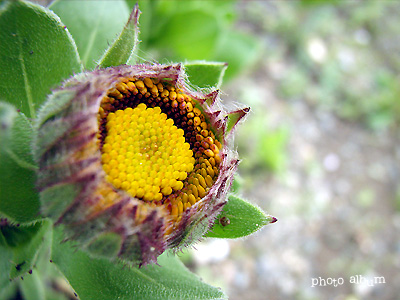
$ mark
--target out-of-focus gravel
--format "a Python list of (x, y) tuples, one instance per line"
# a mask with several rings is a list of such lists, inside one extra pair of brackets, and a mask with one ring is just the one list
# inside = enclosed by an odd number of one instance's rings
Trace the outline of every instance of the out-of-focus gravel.
[[(398, 139), (390, 132), (372, 132), (355, 123), (346, 122), (329, 113), (312, 108), (302, 101), (288, 102), (273, 95), (273, 86), (268, 77), (268, 66), (264, 66), (256, 74), (239, 79), (230, 85), (229, 98), (236, 98), (244, 93), (243, 87), (251, 88), (264, 108), (253, 112), (249, 119), (258, 114), (268, 116), (270, 127), (284, 123), (290, 126), (290, 136), (288, 146), (288, 164), (286, 170), (277, 177), (262, 173), (252, 177), (252, 184), (244, 188), (243, 195), (277, 218), (278, 222), (245, 239), (219, 242), (209, 240), (199, 244), (193, 252), (197, 272), (212, 284), (222, 286), (232, 300), (241, 299), (398, 299), (400, 290), (400, 214), (395, 209), (396, 188), (400, 172)], [(312, 278), (343, 278), (343, 285), (312, 287)], [(369, 283), (350, 283), (351, 276), (360, 275), (367, 279)], [(246, 143), (247, 136), (243, 136), (239, 128), (237, 143)], [(381, 276), (385, 277), (385, 283), (370, 282)], [(253, 153), (240, 153), (244, 160)]]
[[(393, 70), (397, 58), (387, 49), (398, 48), (395, 12), (400, 6), (393, 2), (370, 2), (368, 7), (361, 2), (349, 2), (336, 11), (336, 7), (311, 7), (316, 14), (307, 14), (298, 10), (297, 3), (287, 1), (241, 1), (240, 10), (253, 12), (243, 18), (242, 26), (266, 39), (270, 49), (283, 49), (285, 54), (266, 52), (256, 70), (229, 83), (224, 99), (242, 102), (254, 108), (247, 121), (238, 131), (236, 142), (243, 160), (239, 172), (243, 178), (243, 196), (278, 218), (278, 222), (245, 239), (225, 241), (207, 240), (199, 244), (193, 252), (194, 270), (208, 282), (224, 289), (231, 300), (286, 299), (332, 299), (336, 300), (377, 299), (389, 300), (400, 299), (400, 222), (399, 201), (400, 157), (399, 128), (392, 126), (382, 130), (371, 130), (362, 122), (339, 118), (340, 106), (347, 98), (336, 98), (341, 93), (331, 94), (330, 86), (318, 87), (319, 73), (315, 74), (313, 86), (305, 84), (296, 97), (286, 98), (279, 91), (279, 84), (293, 69), (293, 63), (304, 75), (309, 71), (300, 63), (308, 54), (309, 63), (322, 67), (325, 62), (335, 66), (335, 54), (342, 67), (335, 82), (344, 89), (352, 89), (355, 95), (366, 96), (364, 90), (374, 92), (373, 77), (377, 70)], [(255, 142), (246, 128), (253, 118), (259, 120), (259, 130), (270, 131), (275, 128), (287, 128), (289, 135), (285, 156), (287, 163), (281, 172), (267, 172), (262, 166), (249, 168), (249, 163), (257, 154), (251, 144)], [(287, 32), (298, 45), (285, 48), (284, 26), (291, 24), (290, 31), (304, 25), (306, 16), (317, 19), (321, 12), (332, 17), (333, 24), (322, 22), (325, 40), (315, 36), (303, 36), (308, 42), (302, 44), (293, 31)], [(272, 37), (262, 29), (281, 18), (286, 18), (278, 34)], [(352, 27), (362, 15), (371, 17), (369, 32), (362, 28)], [(318, 279), (342, 279), (341, 284), (311, 287)], [(325, 97), (330, 97), (337, 109), (328, 109), (322, 104)], [(294, 46), (300, 54), (300, 62), (290, 51)], [(358, 103), (365, 105), (364, 99), (357, 99)], [(354, 77), (347, 72), (351, 66)], [(357, 275), (358, 282), (350, 281)], [(357, 113), (357, 105), (351, 108)], [(376, 37), (369, 36), (372, 31)]]

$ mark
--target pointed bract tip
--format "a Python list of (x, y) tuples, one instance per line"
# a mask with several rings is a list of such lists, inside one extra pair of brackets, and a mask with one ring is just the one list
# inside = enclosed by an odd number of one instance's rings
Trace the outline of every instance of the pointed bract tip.
[(140, 11), (138, 3), (136, 3), (130, 15), (128, 23), (132, 21), (132, 20), (134, 21), (134, 25), (137, 26), (138, 24), (139, 17), (141, 13), (141, 11)]
[(274, 217), (272, 217), (270, 223), (269, 221), (270, 224), (274, 223), (278, 221), (278, 219)]

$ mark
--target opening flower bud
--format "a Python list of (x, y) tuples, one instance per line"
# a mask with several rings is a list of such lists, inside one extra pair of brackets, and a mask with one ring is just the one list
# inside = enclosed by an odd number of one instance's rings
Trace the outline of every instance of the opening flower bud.
[[(227, 123), (230, 115), (222, 108), (217, 91), (207, 94), (187, 88), (183, 68), (179, 64), (170, 66), (162, 65), (143, 65), (114, 67), (78, 75), (64, 83), (63, 87), (53, 92), (45, 106), (41, 109), (37, 123), (38, 134), (35, 140), (35, 156), (39, 164), (38, 181), (43, 207), (43, 213), (63, 225), (68, 238), (78, 241), (82, 247), (97, 255), (115, 257), (138, 264), (143, 264), (156, 261), (157, 257), (168, 248), (177, 249), (195, 242), (210, 228), (225, 202), (238, 161), (236, 153), (231, 148)], [(247, 113), (248, 108), (231, 113), (236, 123)]]

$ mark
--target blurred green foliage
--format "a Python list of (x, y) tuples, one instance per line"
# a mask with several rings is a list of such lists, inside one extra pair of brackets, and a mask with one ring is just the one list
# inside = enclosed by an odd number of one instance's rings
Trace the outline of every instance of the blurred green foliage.
[(400, 120), (400, 95), (398, 70), (400, 66), (400, 58), (397, 54), (400, 48), (398, 29), (399, 25), (398, 18), (400, 7), (396, 1), (305, 1), (256, 1), (247, 6), (244, 15), (267, 41), (266, 45), (268, 56), (264, 56), (268, 65), (272, 66), (271, 76), (276, 79), (279, 94), (282, 98), (291, 100), (302, 98), (319, 109), (332, 111), (340, 117), (354, 121), (361, 121), (373, 129), (385, 129), (398, 125)]
[(289, 132), (288, 128), (284, 127), (279, 128), (274, 130), (268, 130), (261, 133), (260, 138), (258, 149), (258, 155), (265, 166), (268, 169), (275, 172), (279, 172), (283, 171), (286, 166), (287, 160), (286, 150), (285, 148), (287, 144), (289, 136)]
[[(151, 1), (143, 0), (138, 2), (142, 14), (140, 18), (140, 49), (137, 56), (150, 61), (155, 60), (160, 62), (202, 60), (227, 62), (229, 66), (225, 75), (225, 80), (231, 78), (246, 69), (250, 69), (261, 55), (262, 44), (256, 37), (236, 28), (235, 23), (238, 17), (237, 2), (231, 0), (209, 1), (181, 1), (165, 0)], [(137, 1), (128, 1), (131, 8)]]
[(277, 127), (272, 127), (264, 110), (260, 113), (256, 113), (247, 120), (240, 129), (238, 142), (239, 152), (248, 154), (241, 163), (241, 170), (250, 176), (257, 176), (260, 172), (264, 172), (276, 174), (280, 174), (286, 170), (288, 160), (287, 151), (287, 146), (290, 135), (289, 127), (283, 124)]

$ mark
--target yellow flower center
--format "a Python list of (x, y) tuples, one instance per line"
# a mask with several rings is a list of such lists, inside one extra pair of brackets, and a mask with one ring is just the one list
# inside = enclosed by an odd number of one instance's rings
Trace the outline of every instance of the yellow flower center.
[[(132, 196), (157, 206), (162, 205), (168, 209), (173, 220), (178, 222), (183, 212), (202, 199), (208, 192), (218, 177), (219, 171), (221, 144), (212, 131), (211, 127), (204, 114), (194, 100), (166, 81), (148, 78), (140, 80), (133, 78), (123, 78), (115, 87), (109, 90), (107, 96), (102, 100), (98, 114), (99, 126), (98, 140), (102, 155), (101, 159), (103, 168), (106, 174), (106, 179), (116, 190), (123, 190)], [(112, 204), (117, 197), (115, 192), (108, 192), (106, 187), (101, 193), (101, 206), (106, 207)]]
[(114, 113), (108, 113), (106, 127), (108, 134), (104, 141), (102, 158), (103, 168), (107, 174), (107, 180), (116, 187), (126, 191), (133, 197), (142, 198), (146, 201), (161, 201), (163, 196), (169, 196), (173, 191), (180, 191), (183, 187), (183, 182), (187, 177), (187, 173), (193, 171), (195, 160), (190, 145), (185, 142), (184, 131), (176, 127), (172, 119), (167, 119), (167, 115), (161, 112), (161, 107), (149, 108), (143, 103), (133, 109), (129, 107), (124, 110), (118, 110)]

